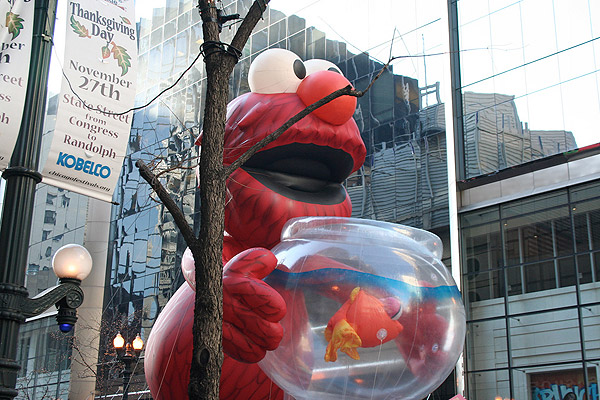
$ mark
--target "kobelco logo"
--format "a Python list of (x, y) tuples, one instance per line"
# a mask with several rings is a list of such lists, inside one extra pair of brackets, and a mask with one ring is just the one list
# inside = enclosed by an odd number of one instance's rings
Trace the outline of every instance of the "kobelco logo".
[(60, 153), (56, 164), (67, 168), (71, 168), (77, 171), (82, 171), (85, 173), (103, 178), (104, 179), (108, 178), (111, 173), (111, 169), (107, 166), (100, 164), (87, 160), (87, 161), (81, 158), (77, 158), (72, 155), (66, 153), (60, 152)]

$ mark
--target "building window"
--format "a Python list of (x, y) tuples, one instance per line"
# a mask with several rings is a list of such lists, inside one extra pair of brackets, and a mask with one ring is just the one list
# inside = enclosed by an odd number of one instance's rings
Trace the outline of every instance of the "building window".
[[(472, 293), (468, 293), (469, 299), (485, 299), (504, 296), (502, 282), (497, 283), (500, 290), (492, 290), (488, 283), (496, 281), (489, 276), (478, 277), (484, 270), (500, 268), (505, 270), (501, 275), (506, 279), (506, 294), (510, 296), (600, 281), (600, 276), (595, 272), (598, 268), (592, 253), (595, 231), (594, 216), (600, 213), (598, 209), (599, 198), (591, 199), (579, 204), (567, 204), (567, 189), (558, 192), (520, 200), (462, 215), (463, 225), (462, 232), (465, 260), (463, 267), (467, 285)], [(484, 219), (478, 219), (478, 214), (487, 218), (492, 210), (497, 217), (496, 221), (488, 222)], [(600, 187), (597, 193), (600, 198)]]
[(54, 199), (58, 196), (48, 193), (47, 192), (46, 204), (53, 205), (54, 203)]
[(53, 224), (57, 223), (56, 222), (56, 212), (51, 210), (46, 210), (45, 213), (44, 219), (44, 223)]
[[(600, 289), (600, 252), (594, 248), (595, 234), (600, 221), (593, 222), (600, 213), (600, 182), (572, 187), (461, 214), (461, 239), (463, 251), (463, 289), (468, 318), (467, 323), (471, 336), (465, 349), (469, 398), (495, 398), (508, 389), (501, 398), (563, 400), (571, 392), (579, 393), (576, 398), (598, 398), (596, 368), (589, 369), (586, 378), (583, 368), (575, 369), (584, 365), (584, 347), (589, 357), (591, 349), (590, 334), (594, 337), (599, 327), (597, 319), (597, 300)], [(510, 387), (503, 387), (505, 381)]]
[(24, 377), (27, 375), (28, 369), (29, 354), (30, 350), (31, 337), (27, 336), (19, 340), (18, 349), (18, 354), (17, 358), (19, 361), (21, 369), (19, 371), (18, 377)]
[[(451, 63), (462, 87), (457, 88), (455, 100), (462, 103), (464, 123), (457, 135), (463, 138), (465, 164), (462, 179), (495, 172), (501, 169), (524, 164), (537, 159), (598, 143), (598, 136), (582, 125), (589, 121), (597, 121), (600, 116), (600, 108), (597, 107), (599, 88), (594, 79), (598, 77), (598, 70), (593, 62), (587, 63), (586, 59), (594, 60), (596, 48), (588, 42), (596, 38), (591, 28), (598, 19), (597, 9), (588, 7), (589, 1), (575, 0), (572, 6), (564, 7), (556, 2), (545, 3), (542, 8), (523, 2), (489, 3), (484, 6), (476, 0), (450, 2), (456, 16), (450, 17), (451, 31), (456, 31), (457, 35), (451, 35), (452, 51), (461, 54)], [(578, 109), (570, 104), (596, 104), (584, 118), (578, 117)], [(468, 55), (464, 51), (477, 48), (495, 49), (488, 54), (484, 52)], [(555, 44), (551, 46), (545, 43), (547, 37), (555, 38)], [(537, 75), (546, 77), (543, 84), (537, 82)], [(538, 29), (532, 29), (529, 21), (536, 21)], [(571, 21), (580, 21), (579, 29), (575, 29)], [(544, 130), (530, 129), (543, 124)], [(501, 42), (505, 50), (498, 51), (497, 47)], [(578, 60), (581, 62), (567, 63), (562, 60)], [(506, 52), (508, 48), (521, 51)], [(559, 97), (560, 101), (547, 101)], [(555, 119), (548, 116), (562, 116)]]
[(525, 292), (528, 293), (556, 288), (556, 283), (555, 264), (552, 260), (547, 262), (537, 263), (529, 265), (523, 267), (525, 279)]

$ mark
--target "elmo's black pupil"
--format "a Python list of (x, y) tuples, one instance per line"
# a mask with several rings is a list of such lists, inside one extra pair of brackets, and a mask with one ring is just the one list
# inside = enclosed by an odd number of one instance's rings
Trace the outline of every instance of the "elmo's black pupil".
[(301, 60), (298, 59), (294, 61), (293, 67), (295, 75), (300, 79), (304, 79), (306, 76), (306, 70), (305, 66)]
[(339, 74), (340, 73), (339, 70), (333, 67), (329, 67), (331, 68), (328, 68), (328, 72), (329, 71), (335, 72)]

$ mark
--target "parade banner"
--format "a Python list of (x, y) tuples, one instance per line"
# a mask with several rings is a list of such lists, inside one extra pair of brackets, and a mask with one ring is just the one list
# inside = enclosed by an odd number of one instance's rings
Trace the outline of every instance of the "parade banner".
[(0, 144), (0, 170), (5, 169), (9, 164), (19, 132), (24, 109), (30, 62), (34, 14), (34, 0), (0, 0)]
[(54, 136), (43, 172), (43, 182), (106, 201), (111, 201), (124, 159), (130, 131), (132, 112), (123, 113), (134, 105), (137, 56), (137, 46), (133, 0), (70, 0), (67, 7), (67, 27), (63, 68), (64, 74), (59, 100)]

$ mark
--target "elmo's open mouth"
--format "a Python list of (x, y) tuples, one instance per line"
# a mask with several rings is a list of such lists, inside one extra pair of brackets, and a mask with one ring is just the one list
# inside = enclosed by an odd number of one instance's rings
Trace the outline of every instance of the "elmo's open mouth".
[(268, 188), (286, 197), (308, 203), (325, 204), (336, 204), (344, 200), (346, 194), (341, 184), (349, 175), (353, 168), (354, 162), (351, 156), (342, 150), (329, 147), (310, 144), (291, 143), (259, 152), (244, 164), (243, 169)]
[[(293, 125), (283, 134), (251, 157), (241, 168), (253, 178), (275, 193), (300, 202), (324, 205), (340, 204), (346, 200), (346, 192), (342, 185), (345, 179), (364, 162), (366, 150), (355, 122), (351, 119), (341, 125), (332, 125), (322, 120), (313, 114), (309, 114)], [(266, 95), (253, 93), (248, 93), (233, 100), (228, 107), (228, 117), (226, 125), (224, 165), (230, 164), (252, 146), (279, 128), (290, 118), (306, 107), (295, 93)]]

